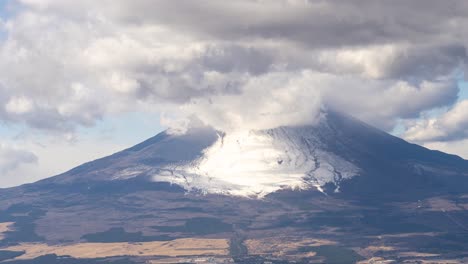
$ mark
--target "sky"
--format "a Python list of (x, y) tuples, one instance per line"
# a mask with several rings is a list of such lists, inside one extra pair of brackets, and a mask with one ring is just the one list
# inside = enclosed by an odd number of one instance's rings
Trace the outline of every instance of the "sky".
[(181, 132), (193, 125), (203, 123), (224, 131), (262, 129), (291, 125), (311, 124), (321, 109), (329, 108), (348, 113), (372, 125), (415, 143), (468, 158), (468, 86), (467, 82), (468, 2), (463, 0), (416, 0), (410, 1), (340, 0), (247, 0), (229, 1), (207, 0), (194, 1), (150, 0), (0, 0), (0, 188), (34, 181), (63, 172), (84, 162), (113, 153), (137, 143), (167, 128)]

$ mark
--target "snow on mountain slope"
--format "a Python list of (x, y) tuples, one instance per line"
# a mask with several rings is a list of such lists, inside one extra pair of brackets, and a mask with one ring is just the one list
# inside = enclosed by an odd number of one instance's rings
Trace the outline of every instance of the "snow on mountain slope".
[(405, 192), (410, 196), (443, 191), (460, 192), (468, 189), (468, 161), (456, 156), (430, 150), (395, 137), (347, 115), (331, 111), (323, 112), (318, 122), (313, 125), (290, 127), (282, 127), (266, 130), (239, 131), (227, 133), (220, 132), (208, 127), (191, 128), (184, 134), (172, 134), (165, 131), (135, 146), (109, 156), (82, 165), (60, 175), (41, 181), (44, 184), (82, 184), (86, 186), (111, 181), (124, 181), (134, 178), (173, 183), (181, 186), (190, 191), (261, 197), (283, 188), (294, 189), (316, 189), (328, 194), (336, 192), (342, 195), (356, 195), (374, 197)]
[(298, 188), (303, 189), (314, 187), (323, 192), (321, 187), (328, 183), (333, 183), (336, 187), (335, 191), (338, 192), (341, 180), (352, 178), (360, 172), (358, 167), (333, 153), (326, 150), (326, 146), (321, 140), (320, 134), (331, 134), (325, 116), (317, 125), (301, 127), (283, 127), (274, 129), (258, 131), (242, 131), (226, 134), (220, 133), (218, 139), (214, 144), (203, 151), (203, 155), (199, 158), (186, 164), (177, 163), (166, 166), (155, 174), (154, 180), (173, 182), (190, 190), (194, 189), (209, 193), (219, 193), (246, 196), (262, 196), (283, 188)]

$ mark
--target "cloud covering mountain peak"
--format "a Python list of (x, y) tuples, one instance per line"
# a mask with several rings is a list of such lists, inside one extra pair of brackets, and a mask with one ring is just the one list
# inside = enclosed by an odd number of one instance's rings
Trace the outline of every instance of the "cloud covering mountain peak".
[[(24, 122), (30, 126), (55, 130), (72, 130), (76, 126), (90, 126), (105, 115), (136, 110), (174, 112), (184, 115), (198, 115), (200, 119), (216, 126), (260, 124), (261, 128), (283, 125), (309, 122), (320, 105), (328, 104), (354, 114), (385, 128), (391, 128), (398, 118), (416, 117), (422, 111), (454, 103), (458, 92), (453, 76), (467, 62), (462, 12), (468, 8), (462, 1), (450, 1), (450, 8), (433, 1), (416, 1), (399, 5), (369, 3), (357, 5), (354, 1), (257, 1), (247, 0), (225, 3), (210, 1), (176, 3), (169, 1), (66, 1), (23, 0), (10, 2), (10, 6), (19, 6), (15, 15), (5, 19), (2, 26), (7, 36), (0, 44), (1, 91), (0, 99), (6, 106), (0, 118), (13, 122)], [(416, 8), (420, 11), (408, 14), (408, 8)], [(414, 100), (407, 104), (408, 95)], [(113, 98), (104, 102), (99, 98)], [(25, 111), (34, 106), (34, 112)], [(278, 119), (275, 125), (267, 124)]]

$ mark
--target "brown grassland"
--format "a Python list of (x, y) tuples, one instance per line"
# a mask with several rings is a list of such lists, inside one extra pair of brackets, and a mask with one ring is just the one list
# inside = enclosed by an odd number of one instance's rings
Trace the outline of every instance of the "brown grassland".
[(74, 258), (102, 258), (120, 256), (166, 256), (170, 257), (191, 256), (224, 256), (229, 254), (229, 241), (225, 239), (209, 239), (186, 238), (170, 241), (159, 241), (135, 243), (80, 243), (65, 245), (49, 245), (42, 243), (23, 243), (19, 245), (4, 248), (1, 250), (18, 251), (25, 251), (25, 254), (18, 257), (15, 259), (30, 259), (49, 254), (55, 254), (59, 256), (70, 256)]
[(11, 231), (12, 229), (12, 227), (14, 223), (12, 222), (3, 222), (5, 223), (0, 223), (0, 240), (4, 239), (4, 234), (2, 234), (8, 231)]

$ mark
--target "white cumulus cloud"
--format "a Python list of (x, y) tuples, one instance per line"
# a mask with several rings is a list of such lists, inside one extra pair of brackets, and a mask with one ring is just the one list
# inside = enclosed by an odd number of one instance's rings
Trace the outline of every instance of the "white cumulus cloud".
[(468, 100), (464, 100), (459, 102), (446, 112), (439, 116), (428, 118), (416, 121), (409, 127), (405, 134), (405, 137), (410, 140), (419, 142), (450, 141), (464, 139), (468, 137)]

